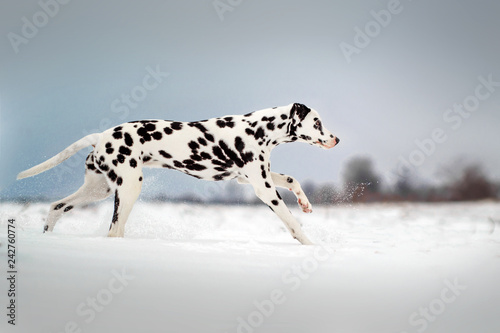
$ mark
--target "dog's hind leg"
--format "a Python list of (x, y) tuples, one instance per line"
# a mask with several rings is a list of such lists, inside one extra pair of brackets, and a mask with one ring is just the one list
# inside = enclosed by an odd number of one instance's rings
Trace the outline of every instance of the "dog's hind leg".
[(135, 202), (139, 196), (141, 191), (143, 175), (142, 177), (142, 171), (138, 170), (134, 170), (134, 172), (128, 173), (126, 177), (123, 177), (121, 181), (117, 184), (115, 192), (115, 201), (113, 217), (108, 234), (108, 237), (123, 237), (124, 235), (126, 222)]
[(44, 228), (44, 232), (52, 231), (56, 223), (62, 215), (77, 206), (81, 206), (87, 204), (107, 198), (111, 193), (111, 191), (104, 176), (97, 170), (91, 170), (87, 169), (86, 171), (84, 184), (74, 193), (67, 197), (51, 204), (48, 216)]

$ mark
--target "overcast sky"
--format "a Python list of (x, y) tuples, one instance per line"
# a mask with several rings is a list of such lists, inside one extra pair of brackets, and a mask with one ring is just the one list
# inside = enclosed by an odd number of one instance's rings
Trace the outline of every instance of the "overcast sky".
[[(500, 179), (500, 19), (500, 3), (496, 1), (407, 0), (395, 1), (301, 1), (293, 0), (265, 1), (209, 0), (187, 1), (146, 0), (142, 1), (90, 1), (74, 0), (56, 6), (54, 0), (4, 1), (0, 12), (0, 192), (3, 196), (30, 195), (65, 195), (73, 192), (83, 181), (84, 166), (79, 155), (50, 171), (29, 179), (14, 181), (17, 173), (49, 158), (88, 133), (103, 130), (126, 121), (157, 118), (189, 121), (229, 114), (240, 114), (264, 108), (300, 102), (318, 110), (327, 128), (342, 140), (339, 146), (328, 151), (300, 143), (281, 145), (272, 154), (272, 170), (293, 175), (299, 180), (340, 182), (344, 165), (352, 156), (364, 155), (372, 158), (378, 171), (390, 182), (400, 165), (410, 165), (421, 180), (440, 181), (435, 172), (459, 158), (483, 164), (492, 178)], [(146, 173), (145, 192), (164, 191), (169, 194), (197, 191), (203, 195), (215, 189), (181, 173), (166, 171)], [(157, 72), (156, 79), (145, 79), (151, 72)]]

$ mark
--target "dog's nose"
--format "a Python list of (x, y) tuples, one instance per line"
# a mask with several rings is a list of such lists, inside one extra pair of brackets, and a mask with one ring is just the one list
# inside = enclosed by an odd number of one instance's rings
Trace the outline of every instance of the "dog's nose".
[(340, 140), (337, 136), (335, 139), (336, 144), (337, 144), (341, 141)]

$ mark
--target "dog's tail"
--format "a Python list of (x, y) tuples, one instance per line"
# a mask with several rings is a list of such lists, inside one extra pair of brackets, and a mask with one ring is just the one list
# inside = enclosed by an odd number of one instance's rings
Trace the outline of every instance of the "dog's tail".
[(33, 176), (52, 168), (61, 163), (76, 153), (80, 150), (91, 145), (95, 146), (98, 141), (100, 137), (100, 133), (96, 133), (85, 136), (71, 145), (58, 154), (46, 161), (33, 167), (18, 174), (17, 179), (21, 179)]

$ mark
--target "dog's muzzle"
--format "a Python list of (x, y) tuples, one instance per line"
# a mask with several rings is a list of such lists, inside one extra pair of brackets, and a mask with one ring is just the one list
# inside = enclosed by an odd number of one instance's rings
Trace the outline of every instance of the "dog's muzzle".
[(340, 141), (341, 140), (337, 137), (335, 137), (330, 140), (326, 141), (320, 140), (319, 139), (317, 143), (323, 147), (327, 149), (329, 149), (335, 147)]

